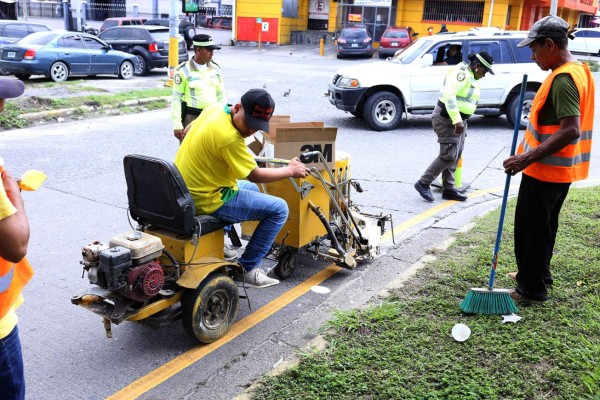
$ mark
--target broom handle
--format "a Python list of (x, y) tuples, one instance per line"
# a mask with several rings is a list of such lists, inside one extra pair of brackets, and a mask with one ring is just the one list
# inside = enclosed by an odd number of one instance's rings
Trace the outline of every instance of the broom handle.
[[(507, 173), (502, 201), (497, 234), (496, 238), (491, 270), (488, 285), (488, 290), (492, 290), (494, 283), (498, 257), (504, 221), (509, 189), (511, 178), (511, 174)], [(521, 117), (527, 81), (527, 74), (524, 74), (520, 91), (519, 104), (520, 105), (517, 109), (517, 114), (515, 120), (515, 124), (512, 142), (510, 156), (514, 155), (516, 151), (516, 145), (520, 127)]]

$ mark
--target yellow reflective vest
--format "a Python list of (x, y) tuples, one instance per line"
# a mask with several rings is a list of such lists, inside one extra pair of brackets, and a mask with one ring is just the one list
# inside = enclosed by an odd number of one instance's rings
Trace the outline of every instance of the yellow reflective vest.
[(480, 87), (467, 63), (462, 62), (448, 71), (445, 77), (439, 100), (445, 104), (448, 113), (453, 124), (456, 124), (462, 121), (461, 114), (471, 115), (475, 112), (480, 95)]
[(172, 96), (171, 115), (175, 130), (184, 128), (182, 120), (182, 102), (185, 102), (187, 106), (195, 109), (202, 110), (208, 106), (217, 102), (227, 102), (225, 93), (223, 80), (219, 66), (215, 63), (211, 61), (204, 67), (198, 68), (191, 58), (177, 67), (175, 71)]

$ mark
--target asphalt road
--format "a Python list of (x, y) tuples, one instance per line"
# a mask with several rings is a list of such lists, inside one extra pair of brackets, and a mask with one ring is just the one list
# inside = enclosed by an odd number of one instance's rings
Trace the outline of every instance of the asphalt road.
[[(5, 159), (5, 167), (17, 176), (32, 167), (48, 173), (48, 180), (38, 192), (24, 194), (32, 231), (28, 257), (37, 273), (24, 292), (26, 302), (19, 311), (29, 399), (95, 399), (110, 398), (175, 399), (231, 399), (315, 337), (335, 310), (346, 310), (379, 301), (377, 294), (420, 259), (480, 213), (498, 205), (504, 182), (501, 161), (508, 155), (512, 133), (504, 118), (472, 118), (464, 158), (463, 179), (472, 184), (466, 203), (444, 202), (436, 192), (436, 203), (425, 203), (411, 187), (437, 151), (428, 116), (411, 117), (399, 130), (387, 132), (367, 131), (364, 122), (332, 107), (323, 95), (329, 79), (337, 67), (361, 60), (337, 60), (301, 46), (270, 51), (225, 47), (215, 57), (223, 68), (229, 99), (234, 102), (249, 88), (266, 86), (276, 100), (276, 114), (287, 114), (295, 121), (324, 121), (326, 126), (338, 127), (336, 148), (351, 154), (351, 173), (366, 191), (352, 196), (363, 212), (392, 214), (396, 244), (387, 236), (380, 256), (352, 271), (337, 268), (301, 252), (297, 270), (291, 278), (272, 288), (249, 290), (251, 308), (242, 300), (235, 332), (214, 346), (200, 346), (185, 334), (180, 323), (156, 330), (128, 322), (113, 328), (113, 339), (106, 339), (100, 317), (70, 304), (70, 298), (88, 287), (87, 279), (81, 279), (80, 247), (95, 240), (106, 240), (129, 229), (122, 157), (133, 152), (172, 160), (177, 148), (167, 110), (42, 126), (2, 132), (0, 153)], [(590, 184), (600, 184), (600, 152), (593, 153)], [(309, 290), (315, 283), (332, 290), (324, 295)], [(160, 78), (158, 70), (148, 80)], [(482, 283), (488, 273), (482, 270)], [(516, 176), (512, 192), (520, 179)]]

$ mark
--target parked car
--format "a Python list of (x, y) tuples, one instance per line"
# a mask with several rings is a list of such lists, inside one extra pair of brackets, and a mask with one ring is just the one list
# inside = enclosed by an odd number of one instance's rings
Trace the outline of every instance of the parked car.
[(145, 18), (131, 17), (115, 17), (111, 18), (106, 18), (100, 28), (100, 33), (110, 28), (120, 26), (128, 26), (143, 25), (146, 20)]
[(10, 72), (20, 79), (27, 79), (32, 75), (43, 75), (50, 78), (56, 82), (63, 82), (73, 75), (88, 75), (111, 74), (117, 75), (123, 79), (130, 79), (134, 74), (137, 63), (137, 58), (130, 54), (114, 50), (106, 43), (92, 35), (84, 33), (56, 31), (34, 33), (22, 39), (15, 44), (3, 46), (0, 50), (0, 68)]
[(569, 40), (568, 46), (570, 51), (576, 53), (582, 53), (600, 56), (600, 28), (579, 28), (574, 34), (575, 38), (573, 40)]
[[(179, 33), (185, 40), (188, 48), (192, 48), (192, 39), (196, 34), (196, 30), (194, 26), (191, 22), (186, 19), (179, 18), (179, 25), (178, 29)], [(144, 25), (156, 25), (160, 26), (169, 27), (169, 19), (153, 19), (145, 21)]]
[(398, 51), (408, 46), (414, 39), (417, 34), (410, 27), (406, 28), (388, 27), (383, 33), (380, 40), (379, 54), (379, 58), (385, 58), (393, 55)]
[[(162, 68), (168, 66), (169, 43), (169, 29), (162, 26), (146, 25), (139, 25), (141, 26), (117, 27), (111, 28), (99, 34), (99, 38), (111, 45), (114, 49), (132, 54), (138, 58), (138, 68), (135, 74), (146, 75), (152, 68)], [(178, 63), (184, 62), (188, 59), (187, 46), (185, 41), (180, 35), (179, 39), (178, 56)]]
[(232, 28), (232, 18), (230, 17), (220, 16), (216, 16), (211, 18), (210, 23), (208, 27), (210, 28), (217, 29), (224, 29), (231, 30)]
[(337, 38), (337, 59), (351, 55), (364, 56), (371, 57), (373, 52), (372, 44), (373, 40), (367, 28), (363, 26), (349, 26), (342, 29), (339, 36)]
[(50, 31), (51, 29), (45, 25), (20, 21), (8, 20), (0, 20), (0, 45), (11, 44), (33, 33), (38, 32)]
[(329, 102), (340, 110), (346, 111), (359, 118), (363, 118), (373, 130), (381, 131), (400, 128), (403, 113), (418, 114), (431, 113), (436, 105), (444, 77), (452, 65), (434, 65), (434, 60), (451, 45), (460, 46), (463, 56), (485, 50), (494, 57), (494, 76), (480, 81), (481, 95), (476, 114), (495, 116), (505, 114), (510, 124), (515, 126), (517, 110), (521, 105), (518, 100), (523, 74), (529, 74), (521, 122), (521, 128), (526, 125), (531, 104), (536, 92), (549, 72), (542, 71), (531, 59), (531, 51), (528, 47), (518, 49), (517, 44), (526, 37), (527, 32), (514, 32), (499, 30), (483, 30), (482, 29), (449, 34), (438, 34), (421, 38), (412, 43), (396, 56), (385, 61), (348, 66), (337, 71), (333, 76), (328, 87)]

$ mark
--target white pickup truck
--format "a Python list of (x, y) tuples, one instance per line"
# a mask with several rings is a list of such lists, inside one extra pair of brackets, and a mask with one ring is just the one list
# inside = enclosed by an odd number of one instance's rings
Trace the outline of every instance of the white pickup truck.
[(462, 60), (468, 62), (467, 55), (485, 50), (494, 57), (494, 75), (489, 74), (480, 81), (481, 95), (476, 114), (492, 116), (506, 115), (508, 122), (514, 127), (518, 106), (518, 97), (524, 73), (528, 75), (528, 80), (521, 122), (521, 128), (526, 126), (532, 99), (549, 71), (542, 71), (531, 59), (530, 48), (518, 48), (517, 44), (526, 37), (527, 32), (507, 31), (494, 28), (474, 28), (469, 31), (434, 35), (418, 39), (398, 54), (384, 61), (363, 63), (343, 68), (336, 72), (329, 84), (327, 93), (330, 103), (341, 110), (349, 112), (355, 117), (363, 118), (373, 130), (381, 131), (399, 128), (404, 114), (424, 114), (432, 112), (437, 102), (445, 75), (452, 66), (444, 63), (447, 50), (453, 45), (460, 46)]

